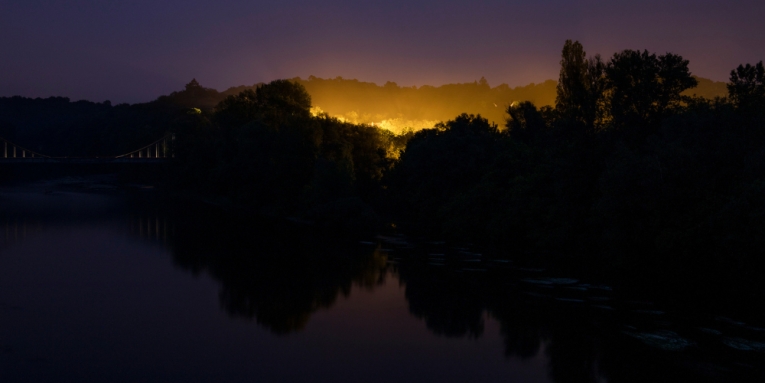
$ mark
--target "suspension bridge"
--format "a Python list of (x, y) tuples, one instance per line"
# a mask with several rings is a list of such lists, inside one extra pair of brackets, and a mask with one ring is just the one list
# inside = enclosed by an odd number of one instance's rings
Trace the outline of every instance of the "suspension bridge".
[(64, 157), (48, 156), (20, 146), (1, 137), (0, 138), (2, 152), (0, 158), (0, 164), (7, 163), (56, 163), (79, 164), (99, 164), (122, 163), (160, 163), (165, 162), (169, 159), (174, 157), (173, 149), (174, 135), (168, 134), (161, 138), (145, 146), (130, 152), (115, 156), (107, 157)]

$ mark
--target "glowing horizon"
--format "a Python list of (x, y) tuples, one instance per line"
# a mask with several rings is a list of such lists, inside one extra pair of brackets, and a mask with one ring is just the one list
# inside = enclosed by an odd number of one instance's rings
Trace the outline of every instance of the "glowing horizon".
[(405, 86), (415, 86), (471, 82), (483, 76), (492, 84), (520, 85), (557, 78), (561, 49), (565, 39), (580, 40), (589, 55), (599, 53), (605, 58), (624, 49), (646, 49), (657, 53), (674, 52), (689, 60), (692, 73), (717, 81), (725, 81), (730, 71), (742, 63), (753, 63), (765, 59), (765, 2), (745, 0), (703, 4), (691, 0), (634, 2), (554, 1), (532, 3), (413, 0), (402, 3), (348, 3), (329, 0), (320, 4), (303, 0), (210, 1), (202, 0), (157, 3), (141, 0), (123, 4), (87, 2), (74, 7), (64, 0), (41, 1), (8, 2), (0, 15), (0, 33), (8, 37), (0, 41), (0, 96), (50, 97), (65, 96), (75, 100), (126, 102), (147, 102), (181, 88), (191, 77), (218, 90), (236, 84), (249, 84), (299, 76), (359, 78), (381, 84), (389, 80)]

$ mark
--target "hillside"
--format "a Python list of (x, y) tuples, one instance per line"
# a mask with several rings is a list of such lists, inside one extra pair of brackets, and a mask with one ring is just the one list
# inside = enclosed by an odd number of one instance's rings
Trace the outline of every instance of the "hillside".
[[(108, 154), (97, 148), (112, 147), (108, 153), (119, 153), (127, 148), (151, 141), (162, 132), (179, 109), (193, 107), (211, 111), (225, 97), (260, 85), (232, 87), (222, 92), (202, 86), (193, 79), (182, 91), (173, 92), (149, 103), (115, 106), (84, 101), (73, 102), (63, 97), (53, 97), (46, 99), (33, 99), (18, 97), (0, 98), (0, 136), (41, 152), (62, 155), (73, 153)], [(503, 84), (492, 87), (483, 79), (471, 83), (449, 84), (438, 86), (404, 87), (390, 81), (383, 85), (338, 77), (333, 79), (324, 79), (311, 76), (307, 79), (295, 78), (291, 80), (303, 85), (311, 96), (314, 113), (324, 112), (350, 122), (374, 124), (398, 133), (406, 129), (418, 130), (452, 118), (462, 113), (478, 114), (501, 126), (505, 123), (507, 106), (514, 102), (530, 101), (539, 106), (554, 105), (557, 81), (549, 80), (542, 83), (513, 87)], [(684, 93), (709, 98), (727, 95), (726, 83), (696, 77), (700, 85)], [(136, 142), (126, 138), (135, 136), (134, 128), (144, 131)], [(98, 143), (86, 143), (88, 137), (98, 137)]]

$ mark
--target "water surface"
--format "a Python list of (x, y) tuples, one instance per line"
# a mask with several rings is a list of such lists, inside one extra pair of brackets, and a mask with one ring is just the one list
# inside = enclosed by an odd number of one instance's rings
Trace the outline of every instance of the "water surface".
[(763, 376), (765, 327), (724, 316), (675, 313), (648, 301), (621, 301), (609, 286), (512, 266), (512, 258), (481, 254), (469, 246), (412, 240), (396, 233), (359, 239), (322, 234), (309, 227), (230, 216), (217, 211), (156, 200), (148, 187), (117, 188), (93, 178), (56, 180), (4, 187), (0, 192), (0, 382), (95, 382), (240, 381), (393, 382), (437, 381), (448, 382), (567, 382), (712, 381), (756, 381)]

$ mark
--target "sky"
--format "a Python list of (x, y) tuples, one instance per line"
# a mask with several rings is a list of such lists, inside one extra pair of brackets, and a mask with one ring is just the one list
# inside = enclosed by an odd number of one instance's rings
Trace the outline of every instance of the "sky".
[(689, 59), (692, 74), (724, 82), (733, 68), (743, 63), (754, 63), (765, 59), (765, 0), (708, 1), (704, 0), (586, 1), (540, 0), (531, 1), (391, 0), (383, 2), (335, 0), (312, 1), (304, 0), (0, 0), (0, 96), (48, 97), (61, 95), (76, 100), (123, 102), (144, 102), (180, 89), (194, 77), (204, 86), (222, 90), (235, 86), (295, 77), (347, 78), (383, 84), (389, 80), (403, 86), (439, 85), (449, 83), (472, 82), (484, 76), (492, 87), (504, 83), (515, 87), (558, 77), (561, 49), (566, 39), (580, 40), (589, 56), (599, 53), (606, 58), (623, 49), (644, 49), (661, 54), (669, 51)]

